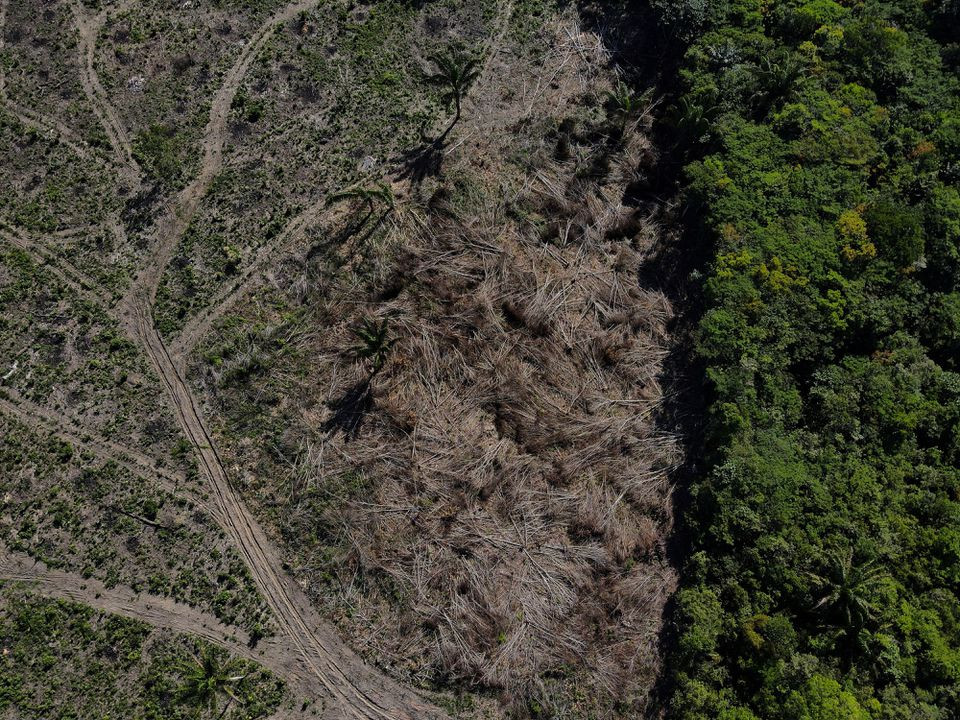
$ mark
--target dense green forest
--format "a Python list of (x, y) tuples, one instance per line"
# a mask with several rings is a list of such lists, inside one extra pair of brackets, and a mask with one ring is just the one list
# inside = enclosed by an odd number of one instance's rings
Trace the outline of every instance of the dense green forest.
[(696, 341), (705, 369), (708, 408), (706, 468), (692, 484), (685, 523), (689, 554), (674, 614), (677, 638), (668, 668), (673, 675), (672, 715), (679, 718), (820, 720), (943, 719), (960, 717), (960, 241), (960, 3), (892, 0), (784, 2), (777, 0), (653, 0), (667, 31), (685, 47), (668, 132), (679, 138), (690, 233), (709, 245), (711, 262), (703, 269), (704, 307)]

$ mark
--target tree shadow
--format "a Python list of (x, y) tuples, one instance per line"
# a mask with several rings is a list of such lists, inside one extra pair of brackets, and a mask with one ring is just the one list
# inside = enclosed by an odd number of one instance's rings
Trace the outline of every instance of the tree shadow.
[(413, 185), (420, 185), (428, 177), (433, 177), (439, 174), (444, 155), (443, 151), (445, 147), (446, 139), (453, 126), (449, 126), (442, 134), (432, 141), (425, 141), (403, 152), (399, 158), (400, 168), (398, 175), (401, 179), (410, 181)]
[(356, 437), (368, 412), (373, 408), (373, 399), (369, 377), (353, 385), (338, 399), (330, 403), (329, 407), (333, 410), (333, 415), (321, 426), (324, 432), (332, 434), (341, 431), (349, 438)]
[(330, 236), (326, 236), (310, 245), (305, 254), (304, 260), (309, 262), (329, 251), (331, 248), (340, 247), (353, 237), (359, 235), (359, 243), (364, 243), (382, 226), (393, 210), (387, 209), (378, 214), (372, 207), (364, 213), (355, 212), (344, 227)]
[[(658, 377), (664, 392), (664, 402), (655, 415), (654, 421), (661, 430), (679, 437), (684, 451), (680, 465), (670, 473), (674, 490), (671, 500), (672, 527), (663, 545), (664, 559), (674, 570), (682, 588), (684, 566), (690, 555), (691, 537), (686, 517), (694, 503), (689, 488), (703, 476), (709, 462), (705, 438), (705, 423), (708, 392), (704, 362), (697, 352), (696, 329), (703, 310), (702, 290), (695, 278), (710, 256), (707, 243), (694, 222), (685, 222), (683, 217), (663, 218), (664, 224), (680, 227), (663, 239), (656, 250), (639, 269), (638, 283), (641, 287), (662, 292), (669, 300), (676, 313), (669, 330), (674, 340)], [(677, 648), (676, 597), (672, 595), (663, 608), (658, 645), (662, 668), (669, 668)], [(669, 670), (662, 669), (650, 695), (650, 704), (644, 718), (660, 720), (660, 709), (668, 705), (675, 690), (675, 679)], [(671, 202), (648, 197), (644, 205), (666, 207)], [(669, 197), (669, 187), (659, 188)]]

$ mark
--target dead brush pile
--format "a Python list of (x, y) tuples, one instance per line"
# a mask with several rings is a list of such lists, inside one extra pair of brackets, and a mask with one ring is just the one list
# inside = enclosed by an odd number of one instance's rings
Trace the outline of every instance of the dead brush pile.
[[(275, 508), (297, 575), (362, 653), (421, 687), (453, 686), (483, 691), (501, 701), (490, 717), (635, 718), (644, 708), (659, 662), (657, 644), (664, 605), (676, 583), (663, 548), (671, 525), (670, 474), (681, 461), (681, 448), (665, 412), (664, 362), (671, 350), (671, 306), (662, 292), (642, 286), (640, 269), (661, 240), (657, 205), (624, 206), (656, 158), (638, 116), (626, 128), (604, 114), (601, 88), (614, 86), (601, 44), (574, 26), (561, 28), (549, 54), (524, 75), (517, 58), (495, 59), (474, 100), (478, 108), (442, 160), (445, 177), (401, 197), (388, 229), (326, 243), (338, 257), (288, 262), (271, 279), (278, 306), (308, 309), (297, 338), (284, 340), (305, 363), (276, 363), (267, 378), (251, 373), (248, 407), (271, 404), (272, 423), (285, 429), (270, 451), (277, 460), (251, 480), (264, 507)], [(384, 320), (394, 341), (378, 369), (352, 354), (358, 327), (376, 331)]]
[[(421, 683), (453, 680), (497, 691), (505, 705), (515, 711), (538, 707), (562, 714), (600, 706), (611, 717), (641, 707), (655, 668), (661, 609), (674, 584), (661, 548), (670, 523), (670, 472), (679, 461), (678, 442), (656, 422), (665, 395), (659, 379), (668, 349), (671, 308), (663, 294), (639, 287), (638, 267), (658, 232), (655, 222), (617, 204), (613, 187), (585, 186), (545, 171), (528, 198), (553, 218), (552, 227), (535, 229), (507, 217), (503, 197), (475, 196), (465, 209), (439, 193), (421, 216), (409, 211), (395, 230), (400, 246), (369, 293), (348, 282), (324, 287), (328, 315), (341, 321), (318, 336), (311, 384), (326, 391), (325, 403), (303, 411), (302, 423), (317, 430), (303, 442), (295, 468), (296, 494), (320, 490), (336, 495), (319, 522), (339, 550), (336, 562), (343, 622), (361, 647)], [(383, 370), (372, 377), (343, 350), (355, 343), (350, 331), (370, 316), (387, 320), (397, 342)], [(331, 479), (360, 476), (362, 491), (343, 493)], [(289, 522), (315, 522), (292, 511)]]

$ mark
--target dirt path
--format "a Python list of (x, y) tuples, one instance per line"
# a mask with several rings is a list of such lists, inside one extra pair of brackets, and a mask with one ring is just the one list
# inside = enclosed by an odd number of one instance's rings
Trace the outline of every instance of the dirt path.
[(0, 91), (0, 102), (7, 113), (14, 117), (22, 124), (27, 127), (32, 127), (42, 132), (50, 140), (56, 140), (71, 150), (75, 155), (86, 160), (93, 160), (94, 156), (81, 140), (65, 125), (59, 121), (48, 117), (17, 104), (8, 97), (4, 91)]
[(293, 647), (320, 680), (328, 695), (334, 699), (343, 717), (388, 720), (440, 718), (444, 715), (424, 700), (367, 665), (343, 643), (332, 628), (317, 614), (303, 590), (288, 576), (280, 571), (281, 561), (279, 553), (233, 490), (213, 442), (198, 412), (195, 401), (147, 315), (140, 313), (137, 318), (139, 331), (163, 381), (166, 391), (173, 399), (181, 426), (196, 450), (202, 470), (210, 480), (215, 502), (220, 509), (226, 531), (248, 566), (256, 584), (273, 612), (277, 621)]
[[(78, 429), (54, 413), (21, 398), (9, 388), (3, 388), (0, 398), (0, 413), (16, 419), (31, 429), (50, 433), (78, 448), (89, 452), (103, 461), (112, 461), (133, 475), (152, 482), (165, 491), (178, 496), (182, 496), (187, 481), (185, 475), (159, 468), (156, 460), (136, 450), (103, 438), (95, 437), (85, 430)], [(193, 497), (194, 504), (213, 515), (217, 522), (221, 521), (217, 510), (199, 498)]]
[[(0, 581), (25, 583), (34, 591), (44, 596), (78, 602), (105, 612), (137, 620), (155, 627), (196, 636), (226, 649), (236, 656), (258, 663), (286, 682), (290, 691), (300, 699), (316, 697), (321, 690), (316, 677), (307, 667), (291, 658), (284, 642), (275, 638), (262, 639), (252, 647), (248, 634), (239, 628), (223, 624), (215, 617), (169, 598), (141, 593), (124, 586), (106, 587), (102, 582), (66, 572), (50, 569), (26, 555), (0, 551)], [(308, 713), (283, 714), (300, 718)]]
[[(324, 699), (329, 707), (323, 718), (438, 718), (443, 716), (414, 694), (399, 687), (354, 655), (314, 612), (303, 592), (290, 580), (270, 571), (279, 565), (279, 556), (269, 554), (270, 544), (257, 525), (236, 526), (238, 518), (221, 516), (216, 507), (206, 507), (229, 533), (255, 575), (259, 586), (287, 633), (262, 641), (254, 654), (246, 645), (247, 639), (241, 630), (224, 626), (219, 621), (192, 608), (164, 598), (141, 599), (131, 591), (105, 589), (101, 583), (60, 572), (50, 571), (28, 559), (0, 551), (0, 579), (37, 582), (45, 593), (68, 598), (174, 630), (193, 633), (261, 663), (289, 682), (296, 692), (309, 700)], [(105, 441), (85, 440), (54, 419), (53, 414), (35, 406), (15, 403), (0, 397), (0, 410), (32, 426), (51, 430), (57, 435), (106, 459), (111, 459), (135, 474), (158, 479), (158, 484), (172, 492), (182, 492), (177, 476), (143, 466), (150, 461), (145, 456)], [(264, 568), (273, 577), (263, 578)], [(214, 454), (216, 467), (223, 472)]]
[[(285, 7), (263, 24), (245, 47), (212, 100), (209, 118), (202, 138), (202, 159), (198, 176), (173, 199), (155, 225), (152, 248), (130, 290), (116, 307), (127, 330), (138, 340), (155, 367), (163, 389), (186, 438), (193, 445), (201, 471), (208, 479), (211, 495), (210, 508), (248, 566), (281, 631), (262, 651), (275, 653), (266, 660), (259, 647), (256, 659), (296, 683), (309, 698), (324, 697), (324, 717), (363, 720), (439, 720), (446, 717), (440, 710), (364, 662), (342, 642), (334, 630), (316, 612), (302, 588), (281, 569), (281, 555), (234, 490), (195, 399), (183, 376), (183, 355), (246, 286), (247, 280), (265, 264), (279, 243), (261, 249), (237, 286), (217, 298), (215, 307), (182, 334), (175, 353), (171, 353), (155, 328), (153, 309), (161, 277), (199, 205), (221, 167), (231, 104), (249, 69), (277, 26), (316, 5), (320, 0), (300, 0)], [(119, 591), (87, 591), (68, 577), (44, 572), (42, 579), (32, 578), (42, 585), (102, 608), (108, 602), (110, 611), (136, 613), (152, 622), (224, 642), (225, 630), (194, 611), (151, 601), (146, 606)], [(139, 175), (128, 136), (95, 71), (95, 52), (98, 33), (108, 11), (92, 16), (75, 2), (73, 6), (80, 40), (80, 67), (83, 86), (118, 158), (128, 170)], [(299, 237), (321, 212), (320, 207), (305, 210), (280, 237), (285, 245)], [(44, 422), (66, 437), (78, 437), (57, 420), (40, 411), (33, 421)], [(500, 33), (489, 41), (491, 53), (505, 31), (513, 4), (505, 3)], [(23, 406), (3, 400), (0, 408), (24, 418)], [(10, 573), (21, 578), (32, 574), (14, 562)], [(85, 444), (105, 452), (118, 450), (101, 441)], [(131, 456), (130, 467), (143, 471), (144, 459)]]
[(227, 74), (223, 85), (214, 97), (203, 139), (203, 158), (198, 176), (181, 192), (158, 223), (154, 237), (155, 244), (142, 272), (135, 280), (125, 306), (128, 325), (152, 361), (184, 433), (194, 448), (202, 471), (207, 477), (225, 530), (245, 562), (292, 649), (317, 678), (339, 717), (387, 720), (440, 718), (444, 715), (421, 698), (365, 664), (342, 641), (312, 607), (303, 590), (282, 570), (279, 553), (235, 492), (180, 369), (156, 330), (152, 313), (161, 276), (201, 200), (222, 165), (227, 122), (231, 104), (248, 69), (276, 27), (315, 5), (319, 0), (301, 0), (284, 8), (264, 23)]
[(324, 214), (325, 206), (321, 203), (308, 208), (292, 220), (273, 242), (266, 243), (258, 249), (256, 255), (233, 285), (223, 288), (214, 296), (206, 310), (188, 320), (178, 335), (170, 344), (171, 353), (183, 362), (189, 354), (212, 327), (215, 322), (224, 316), (254, 283), (259, 280), (259, 273), (270, 263), (276, 264), (278, 260), (277, 256), (287, 248), (303, 240), (308, 229), (316, 223)]
[(135, 175), (139, 173), (139, 169), (133, 157), (131, 144), (128, 135), (99, 78), (95, 68), (95, 53), (98, 34), (110, 11), (122, 10), (130, 3), (123, 3), (118, 7), (106, 9), (92, 16), (84, 9), (81, 3), (76, 1), (70, 4), (75, 19), (79, 40), (80, 61), (79, 66), (81, 82), (84, 89), (119, 161)]
[(103, 292), (100, 285), (68, 261), (58, 256), (41, 241), (0, 226), (0, 239), (4, 240), (28, 255), (39, 265), (52, 274), (78, 295), (84, 299), (107, 310), (112, 305), (116, 298)]
[[(170, 350), (182, 369), (189, 354), (218, 320), (223, 317), (256, 281), (258, 274), (268, 262), (276, 260), (276, 254), (303, 239), (305, 233), (324, 213), (325, 208), (321, 203), (308, 208), (291, 221), (275, 240), (259, 248), (255, 257), (234, 284), (218, 292), (210, 302), (208, 308), (187, 321), (177, 336), (170, 344)], [(508, 30), (514, 9), (514, 0), (509, 0), (500, 8), (496, 22), (497, 32), (484, 43), (484, 61), (477, 83), (482, 82)], [(395, 168), (392, 179), (393, 183), (400, 182), (402, 168)], [(234, 79), (237, 83), (243, 76)]]
[[(55, 138), (77, 155), (85, 159), (91, 158), (92, 154), (86, 143), (74, 133), (72, 129), (56, 118), (51, 118), (16, 103), (9, 97), (6, 91), (6, 74), (0, 66), (0, 102), (9, 114), (28, 127), (33, 127), (47, 134), (51, 139)], [(5, 35), (8, 0), (0, 0), (0, 55), (5, 51)]]
[(209, 119), (202, 137), (202, 158), (199, 172), (192, 182), (180, 192), (157, 225), (155, 235), (155, 246), (143, 270), (133, 284), (132, 295), (141, 294), (140, 304), (145, 307), (153, 306), (162, 275), (199, 204), (223, 163), (223, 150), (227, 133), (227, 123), (232, 102), (246, 74), (257, 55), (277, 27), (318, 4), (320, 0), (300, 0), (279, 11), (266, 21), (246, 44), (242, 53), (226, 75), (223, 84), (213, 97), (209, 113)]

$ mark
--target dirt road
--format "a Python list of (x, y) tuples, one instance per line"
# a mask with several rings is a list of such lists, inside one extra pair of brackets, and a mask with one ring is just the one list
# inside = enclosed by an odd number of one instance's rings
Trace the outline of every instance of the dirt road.
[(197, 409), (196, 402), (146, 313), (137, 312), (138, 331), (170, 397), (183, 431), (196, 450), (201, 469), (210, 481), (214, 505), (218, 508), (225, 530), (245, 561), (258, 588), (270, 607), (287, 640), (317, 677), (343, 717), (388, 720), (442, 718), (443, 714), (421, 698), (365, 664), (340, 639), (332, 628), (316, 613), (302, 589), (282, 571), (279, 552), (233, 490), (214, 444)]
[(259, 663), (284, 681), (299, 701), (322, 696), (324, 691), (316, 675), (299, 657), (291, 655), (284, 638), (263, 638), (252, 646), (249, 636), (241, 629), (221, 623), (217, 618), (169, 598), (140, 593), (123, 586), (109, 588), (97, 580), (87, 579), (75, 574), (51, 569), (27, 556), (0, 551), (0, 581), (23, 582), (33, 591), (47, 597), (74, 601), (113, 614), (138, 620), (155, 627), (196, 636), (226, 649), (237, 656)]
[(138, 169), (133, 157), (131, 142), (117, 112), (110, 102), (106, 92), (99, 80), (95, 67), (95, 57), (97, 37), (110, 9), (115, 12), (126, 8), (131, 3), (125, 2), (118, 7), (103, 10), (95, 15), (91, 15), (78, 0), (71, 3), (78, 34), (80, 59), (79, 67), (81, 83), (95, 113), (115, 152), (117, 160), (135, 174)]

